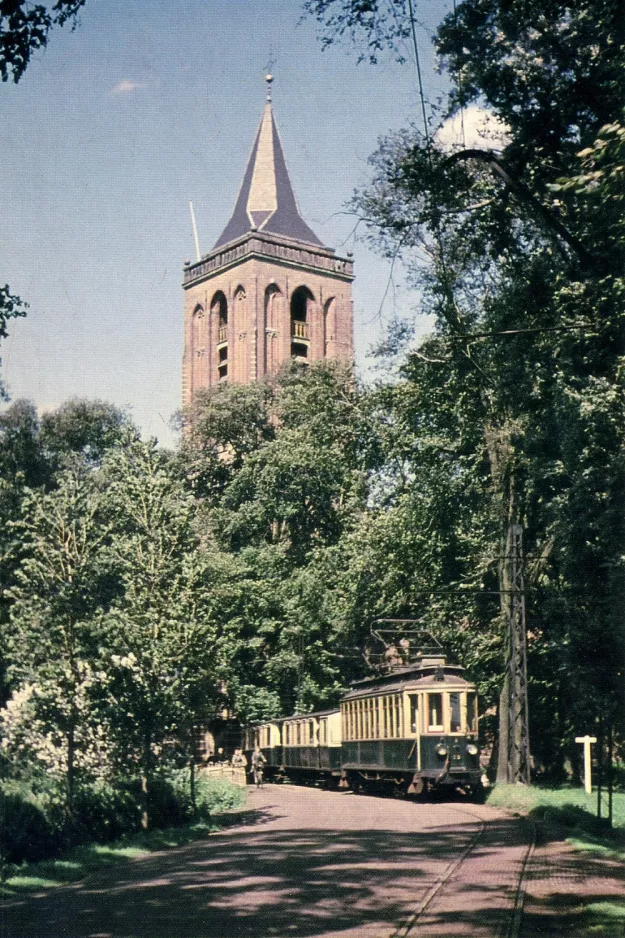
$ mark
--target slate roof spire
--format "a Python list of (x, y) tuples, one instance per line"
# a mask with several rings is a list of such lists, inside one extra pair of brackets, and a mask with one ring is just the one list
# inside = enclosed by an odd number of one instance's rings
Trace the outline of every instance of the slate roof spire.
[(301, 217), (290, 180), (272, 108), (271, 91), (272, 75), (266, 75), (267, 91), (265, 108), (232, 216), (214, 247), (218, 248), (245, 235), (253, 228), (269, 233), (322, 247), (322, 243)]

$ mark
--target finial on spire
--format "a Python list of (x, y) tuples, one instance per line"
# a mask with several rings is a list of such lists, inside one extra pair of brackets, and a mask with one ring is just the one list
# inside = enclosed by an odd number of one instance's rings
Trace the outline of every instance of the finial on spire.
[(272, 100), (271, 91), (271, 84), (274, 80), (272, 74), (268, 74), (264, 77), (267, 84), (267, 92), (266, 99), (269, 104)]

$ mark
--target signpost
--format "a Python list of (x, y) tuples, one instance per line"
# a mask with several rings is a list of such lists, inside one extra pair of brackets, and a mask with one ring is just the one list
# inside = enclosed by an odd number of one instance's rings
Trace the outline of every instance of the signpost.
[(591, 744), (596, 743), (598, 738), (587, 735), (575, 738), (576, 743), (584, 744), (584, 785), (586, 793), (591, 794), (592, 790), (591, 765)]

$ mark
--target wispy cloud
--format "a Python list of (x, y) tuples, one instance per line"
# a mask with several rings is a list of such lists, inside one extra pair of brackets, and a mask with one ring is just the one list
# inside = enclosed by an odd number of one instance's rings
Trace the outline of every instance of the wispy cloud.
[(145, 83), (132, 81), (133, 80), (122, 80), (115, 85), (111, 90), (112, 94), (120, 95), (132, 93), (146, 87)]

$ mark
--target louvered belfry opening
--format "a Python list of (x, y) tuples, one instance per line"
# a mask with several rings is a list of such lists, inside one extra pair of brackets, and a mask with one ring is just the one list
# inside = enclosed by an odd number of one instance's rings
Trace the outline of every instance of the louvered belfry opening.
[(310, 328), (309, 305), (314, 302), (314, 298), (310, 290), (304, 286), (300, 286), (292, 294), (290, 307), (291, 315), (291, 356), (298, 360), (307, 360), (310, 342)]

